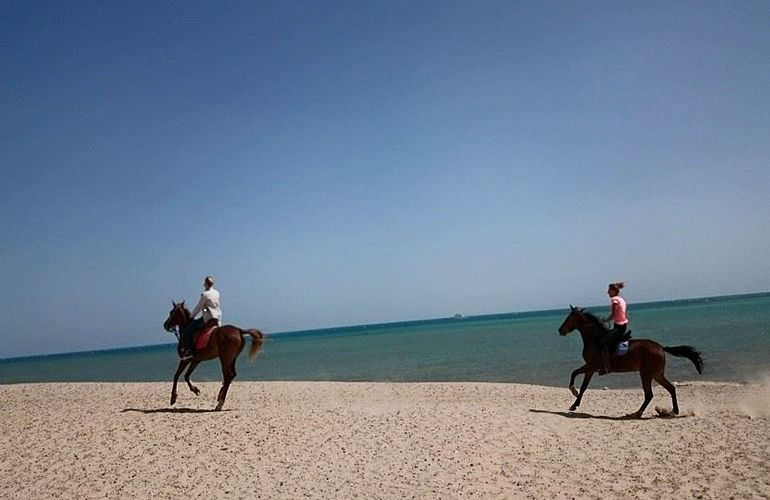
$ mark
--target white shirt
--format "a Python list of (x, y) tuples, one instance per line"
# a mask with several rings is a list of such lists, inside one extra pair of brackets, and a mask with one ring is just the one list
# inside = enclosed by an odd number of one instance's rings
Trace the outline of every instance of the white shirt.
[(191, 313), (191, 318), (193, 318), (202, 310), (204, 323), (212, 319), (216, 319), (219, 325), (221, 321), (222, 314), (220, 304), (220, 293), (212, 287), (212, 288), (201, 293), (200, 300)]

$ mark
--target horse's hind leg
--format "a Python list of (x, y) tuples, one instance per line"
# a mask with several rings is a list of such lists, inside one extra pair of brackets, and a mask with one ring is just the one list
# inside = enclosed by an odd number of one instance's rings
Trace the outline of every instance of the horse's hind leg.
[(676, 393), (676, 390), (673, 384), (670, 383), (666, 378), (664, 374), (659, 374), (661, 375), (655, 377), (655, 380), (662, 386), (670, 393), (672, 399), (673, 409), (673, 413), (678, 416), (679, 410)]
[(230, 362), (222, 361), (223, 380), (223, 384), (218, 395), (218, 403), (215, 409), (217, 411), (221, 410), (225, 402), (228, 390), (229, 387), (236, 374), (235, 369), (235, 358)]
[(646, 408), (652, 399), (653, 398), (652, 383), (652, 377), (649, 373), (640, 372), (640, 375), (644, 392), (644, 400), (641, 406), (637, 412), (631, 415), (635, 418), (641, 418)]
[(201, 361), (192, 361), (184, 377), (190, 390), (197, 396), (200, 394), (200, 390), (196, 386), (192, 385), (190, 378), (192, 372), (196, 369), (200, 362)]

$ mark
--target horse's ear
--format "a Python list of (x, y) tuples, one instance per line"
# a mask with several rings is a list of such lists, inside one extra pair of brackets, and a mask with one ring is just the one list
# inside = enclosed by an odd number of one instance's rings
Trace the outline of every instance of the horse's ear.
[(569, 306), (571, 311), (573, 312), (575, 311), (575, 307), (571, 304)]
[(175, 308), (177, 305), (172, 299), (172, 308)]

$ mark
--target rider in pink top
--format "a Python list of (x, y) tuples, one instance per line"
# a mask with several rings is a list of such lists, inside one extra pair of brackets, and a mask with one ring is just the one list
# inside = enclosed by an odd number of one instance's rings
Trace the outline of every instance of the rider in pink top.
[(602, 375), (610, 372), (610, 349), (614, 347), (619, 340), (625, 335), (629, 321), (627, 315), (627, 306), (624, 298), (619, 295), (621, 290), (624, 286), (623, 282), (609, 283), (607, 292), (610, 298), (610, 314), (604, 321), (613, 321), (613, 328), (604, 335), (599, 338), (600, 348), (602, 353), (603, 369), (598, 373)]
[[(607, 292), (610, 293), (611, 301), (611, 315), (607, 318), (608, 322), (611, 319), (616, 326), (621, 325), (627, 325), (628, 323), (626, 312), (627, 307), (624, 298), (619, 295), (612, 296), (610, 291)], [(616, 289), (615, 294), (620, 292)]]

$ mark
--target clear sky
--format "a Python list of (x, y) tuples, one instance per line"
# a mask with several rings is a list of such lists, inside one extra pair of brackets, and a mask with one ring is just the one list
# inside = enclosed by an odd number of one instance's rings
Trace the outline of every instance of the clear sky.
[(631, 302), (770, 290), (770, 2), (716, 2), (454, 2), (450, 1), (252, 2), (32, 2), (0, 2), (0, 216), (3, 323), (0, 357), (171, 342), (161, 327), (173, 299), (197, 300), (204, 274), (216, 275), (226, 321), (271, 332), (367, 323), (605, 303), (608, 281), (627, 280), (626, 298)]

